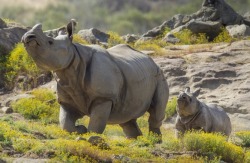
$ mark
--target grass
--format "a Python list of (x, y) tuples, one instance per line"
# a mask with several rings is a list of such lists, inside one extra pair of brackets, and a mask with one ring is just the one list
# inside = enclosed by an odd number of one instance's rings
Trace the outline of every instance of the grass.
[(171, 117), (176, 114), (177, 99), (177, 97), (174, 97), (170, 100), (169, 100), (167, 105), (165, 113), (166, 115), (166, 120), (167, 120)]
[[(227, 142), (226, 137), (219, 134), (206, 133), (198, 131), (187, 132), (182, 139), (175, 138), (173, 129), (167, 130), (162, 128), (163, 144), (156, 144), (158, 140), (157, 136), (148, 132), (148, 113), (136, 120), (144, 135), (134, 139), (126, 139), (121, 128), (117, 125), (107, 125), (104, 133), (100, 135), (93, 133), (89, 133), (81, 135), (74, 133), (69, 133), (60, 129), (58, 125), (58, 120), (55, 120), (58, 116), (59, 105), (54, 101), (55, 95), (52, 91), (45, 89), (36, 89), (30, 93), (35, 97), (27, 99), (22, 99), (13, 104), (14, 109), (22, 114), (27, 119), (17, 121), (11, 115), (0, 118), (0, 152), (12, 148), (15, 152), (28, 157), (46, 158), (53, 162), (61, 161), (66, 162), (153, 162), (218, 162), (221, 160), (231, 162), (243, 162), (250, 159), (250, 152), (246, 151), (241, 147), (236, 145), (231, 142)], [(109, 148), (103, 148), (93, 145), (87, 141), (90, 137), (98, 135), (102, 138)], [(176, 103), (176, 98), (172, 98), (168, 104), (167, 109), (174, 110)], [(90, 118), (82, 118), (76, 123), (87, 126)], [(250, 134), (247, 132), (235, 134), (247, 140)], [(1, 153), (0, 157), (7, 158), (11, 156)], [(80, 136), (84, 140), (75, 140)], [(167, 115), (171, 116), (174, 113), (169, 112)], [(245, 135), (244, 137), (239, 135)]]
[(18, 101), (12, 104), (12, 108), (17, 112), (21, 113), (25, 118), (30, 119), (40, 120), (46, 123), (56, 123), (58, 122), (59, 112), (59, 105), (56, 101), (56, 97), (54, 93), (51, 91), (47, 89), (36, 89), (31, 92), (31, 94), (35, 97), (33, 98), (27, 98), (21, 99)]

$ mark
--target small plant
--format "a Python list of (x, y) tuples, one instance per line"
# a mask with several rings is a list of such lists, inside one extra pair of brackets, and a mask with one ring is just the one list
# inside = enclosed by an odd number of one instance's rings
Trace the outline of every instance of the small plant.
[(125, 42), (120, 35), (114, 32), (110, 31), (106, 33), (109, 35), (108, 43), (108, 47), (112, 47), (118, 44), (125, 44)]
[(235, 135), (236, 137), (240, 138), (242, 142), (240, 144), (241, 146), (246, 147), (250, 147), (250, 131), (239, 131), (241, 132), (236, 132)]
[(75, 43), (79, 43), (84, 45), (88, 45), (89, 43), (85, 40), (78, 34), (74, 34), (73, 37), (73, 42)]
[(58, 122), (59, 109), (59, 105), (56, 101), (55, 99), (56, 99), (55, 95), (50, 91), (46, 89), (36, 89), (30, 94), (34, 95), (34, 98), (27, 98), (21, 99), (18, 101), (12, 104), (13, 109), (18, 112), (22, 114), (25, 118), (29, 119), (33, 119), (37, 120), (39, 119), (45, 122), (46, 123), (54, 123)]
[(175, 114), (176, 114), (177, 99), (177, 97), (173, 97), (170, 101), (169, 99), (165, 112), (166, 116), (166, 120), (167, 120)]
[(142, 51), (144, 50), (145, 51), (154, 51), (154, 52), (153, 56), (154, 55), (158, 56), (166, 54), (166, 52), (164, 49), (164, 47), (168, 46), (166, 45), (168, 44), (164, 41), (160, 39), (154, 39), (150, 40), (144, 41), (139, 41), (134, 44), (136, 45), (133, 45), (134, 48)]
[(244, 151), (242, 148), (231, 143), (226, 141), (226, 137), (223, 136), (217, 133), (213, 134), (214, 133), (210, 133), (200, 132), (191, 131), (184, 134), (183, 141), (184, 148), (188, 151), (199, 151), (202, 155), (206, 156), (221, 157), (221, 159), (226, 161), (231, 162), (239, 163), (244, 162)]
[(175, 37), (179, 39), (180, 39), (180, 44), (189, 44), (187, 45), (194, 44), (201, 44), (208, 43), (208, 39), (205, 33), (201, 33), (197, 34), (192, 33), (190, 30), (186, 29), (183, 30), (179, 32), (174, 34)]
[(14, 80), (17, 76), (19, 74), (25, 74), (29, 76), (37, 77), (41, 72), (36, 65), (32, 59), (27, 53), (22, 43), (18, 43), (15, 48), (11, 51), (9, 56), (7, 57), (6, 66), (6, 72), (5, 77), (7, 81), (8, 82), (13, 84)]
[(231, 37), (229, 33), (224, 26), (221, 30), (221, 32), (216, 38), (215, 37), (213, 41), (214, 43), (227, 42), (229, 43), (236, 40), (235, 38)]

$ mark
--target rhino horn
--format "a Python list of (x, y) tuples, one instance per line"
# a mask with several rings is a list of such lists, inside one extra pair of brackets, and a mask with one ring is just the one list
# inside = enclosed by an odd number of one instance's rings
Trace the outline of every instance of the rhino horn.
[(42, 24), (37, 24), (33, 27), (34, 31), (35, 29), (42, 30)]
[(190, 87), (186, 87), (185, 92), (186, 93), (190, 93)]

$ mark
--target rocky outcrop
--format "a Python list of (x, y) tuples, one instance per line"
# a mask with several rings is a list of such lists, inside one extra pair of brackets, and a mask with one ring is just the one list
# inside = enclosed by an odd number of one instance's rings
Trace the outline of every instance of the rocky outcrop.
[[(241, 25), (250, 26), (250, 21), (248, 20), (246, 14), (244, 17), (235, 12), (231, 6), (227, 4), (224, 0), (204, 0), (204, 1), (200, 10), (190, 15), (186, 15), (178, 14), (174, 16), (169, 20), (165, 22), (159, 26), (152, 29), (142, 35), (142, 38), (153, 38), (163, 34), (164, 30), (168, 28), (172, 30), (167, 34), (163, 40), (172, 43), (176, 43), (175, 39), (169, 37), (170, 35), (183, 30), (183, 29), (187, 29), (191, 31), (196, 34), (201, 33), (206, 33), (206, 34), (211, 42), (220, 32), (222, 27), (232, 25)], [(242, 36), (249, 36), (247, 32)]]
[[(21, 41), (21, 38), (26, 31), (27, 33), (27, 28), (26, 28), (19, 26), (13, 25), (8, 26), (0, 17), (0, 53), (0, 57), (1, 59), (5, 58), (6, 55), (14, 48), (17, 43)], [(4, 73), (2, 69), (0, 71), (0, 90), (3, 89), (4, 85)]]
[(162, 69), (168, 81), (171, 96), (179, 95), (179, 91), (189, 86), (193, 89), (201, 88), (201, 94), (200, 99), (204, 102), (217, 104), (223, 108), (224, 108), (231, 118), (233, 131), (238, 130), (250, 130), (250, 126), (248, 125), (250, 122), (250, 70), (250, 41), (241, 41), (230, 44), (218, 45), (207, 48), (204, 44), (203, 51), (191, 52), (190, 54), (190, 49), (194, 50), (195, 46), (177, 46), (168, 52), (174, 51), (175, 53), (186, 54), (178, 58), (164, 58), (160, 57), (155, 59)]
[(90, 28), (92, 29), (88, 29), (80, 30), (78, 33), (80, 36), (82, 38), (91, 44), (106, 43), (108, 42), (109, 36), (109, 35), (95, 28)]

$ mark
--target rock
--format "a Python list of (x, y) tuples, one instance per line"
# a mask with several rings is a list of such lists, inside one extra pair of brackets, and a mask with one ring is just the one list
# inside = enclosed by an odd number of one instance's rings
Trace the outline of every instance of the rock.
[(231, 36), (235, 38), (244, 37), (250, 36), (250, 26), (244, 25), (246, 24), (243, 24), (239, 25), (235, 25), (227, 26), (226, 28), (230, 35)]
[(77, 33), (81, 36), (80, 37), (92, 44), (97, 44), (101, 42), (107, 43), (109, 38), (109, 35), (95, 28), (93, 28), (89, 29), (81, 30)]
[(61, 34), (66, 34), (67, 32), (66, 27), (65, 26), (55, 29), (44, 31), (44, 32), (46, 35), (54, 38)]
[(124, 36), (122, 36), (122, 38), (125, 42), (129, 44), (129, 43), (133, 43), (137, 41), (140, 37), (136, 35), (132, 34), (128, 34)]
[(6, 51), (5, 52), (0, 54), (0, 56), (6, 54), (7, 54), (14, 48), (15, 44), (16, 44), (21, 41), (21, 39), (24, 33), (27, 32), (27, 29), (22, 27), (12, 27), (8, 28), (0, 29), (0, 46), (5, 48)]
[(82, 141), (87, 141), (87, 139), (83, 138), (80, 136), (79, 136), (74, 140), (79, 141), (84, 140)]
[(122, 155), (114, 155), (113, 154), (112, 159), (117, 160), (120, 162), (130, 162), (131, 161), (129, 157)]
[[(178, 14), (174, 16), (169, 20), (164, 22), (161, 25), (154, 28), (142, 35), (142, 38), (147, 37), (153, 38), (156, 37), (160, 36), (164, 32), (166, 28), (173, 30), (169, 33), (181, 32), (180, 31), (184, 29), (188, 29), (192, 31), (192, 32), (196, 34), (201, 33), (205, 33), (209, 36), (209, 41), (212, 41), (221, 31), (221, 27), (231, 25), (239, 25), (243, 23), (250, 26), (250, 21), (244, 20), (244, 18), (232, 9), (232, 7), (227, 4), (224, 0), (216, 0), (214, 1), (204, 0), (201, 9), (197, 11), (197, 12), (190, 15), (186, 15)], [(166, 41), (174, 43), (176, 41), (173, 37), (169, 37), (169, 35), (166, 35), (164, 39)]]
[(243, 16), (246, 20), (250, 20), (250, 12), (246, 12)]
[(106, 143), (104, 139), (99, 136), (91, 136), (88, 140), (88, 142), (92, 144), (93, 146), (97, 146), (101, 149), (106, 149), (104, 150), (110, 149), (109, 145)]
[(3, 107), (2, 109), (3, 113), (8, 114), (13, 113), (13, 109), (10, 107)]
[(11, 103), (14, 102), (15, 102), (23, 98), (31, 98), (35, 96), (28, 94), (20, 94), (18, 95), (12, 96), (4, 100), (2, 103), (3, 106), (10, 107)]
[(0, 18), (0, 29), (3, 28), (7, 28), (7, 24)]
[(181, 41), (179, 40), (181, 39), (176, 38), (172, 33), (167, 33), (165, 37), (163, 38), (163, 42), (164, 41), (175, 44)]
[[(178, 95), (180, 90), (189, 86), (193, 89), (197, 89), (201, 88), (201, 92), (200, 101), (207, 103), (212, 103), (222, 107), (228, 114), (230, 116), (233, 128), (233, 131), (246, 130), (250, 130), (249, 124), (250, 122), (250, 99), (250, 46), (250, 40), (243, 40), (223, 45), (221, 44), (215, 45), (208, 51), (194, 52), (190, 52), (190, 49), (195, 49), (197, 45), (187, 47), (187, 45), (179, 46), (170, 52), (174, 51), (176, 53), (188, 54), (177, 58), (156, 57), (154, 60), (161, 68), (168, 82), (170, 90), (170, 96), (174, 96)], [(203, 45), (204, 49), (207, 45)]]

